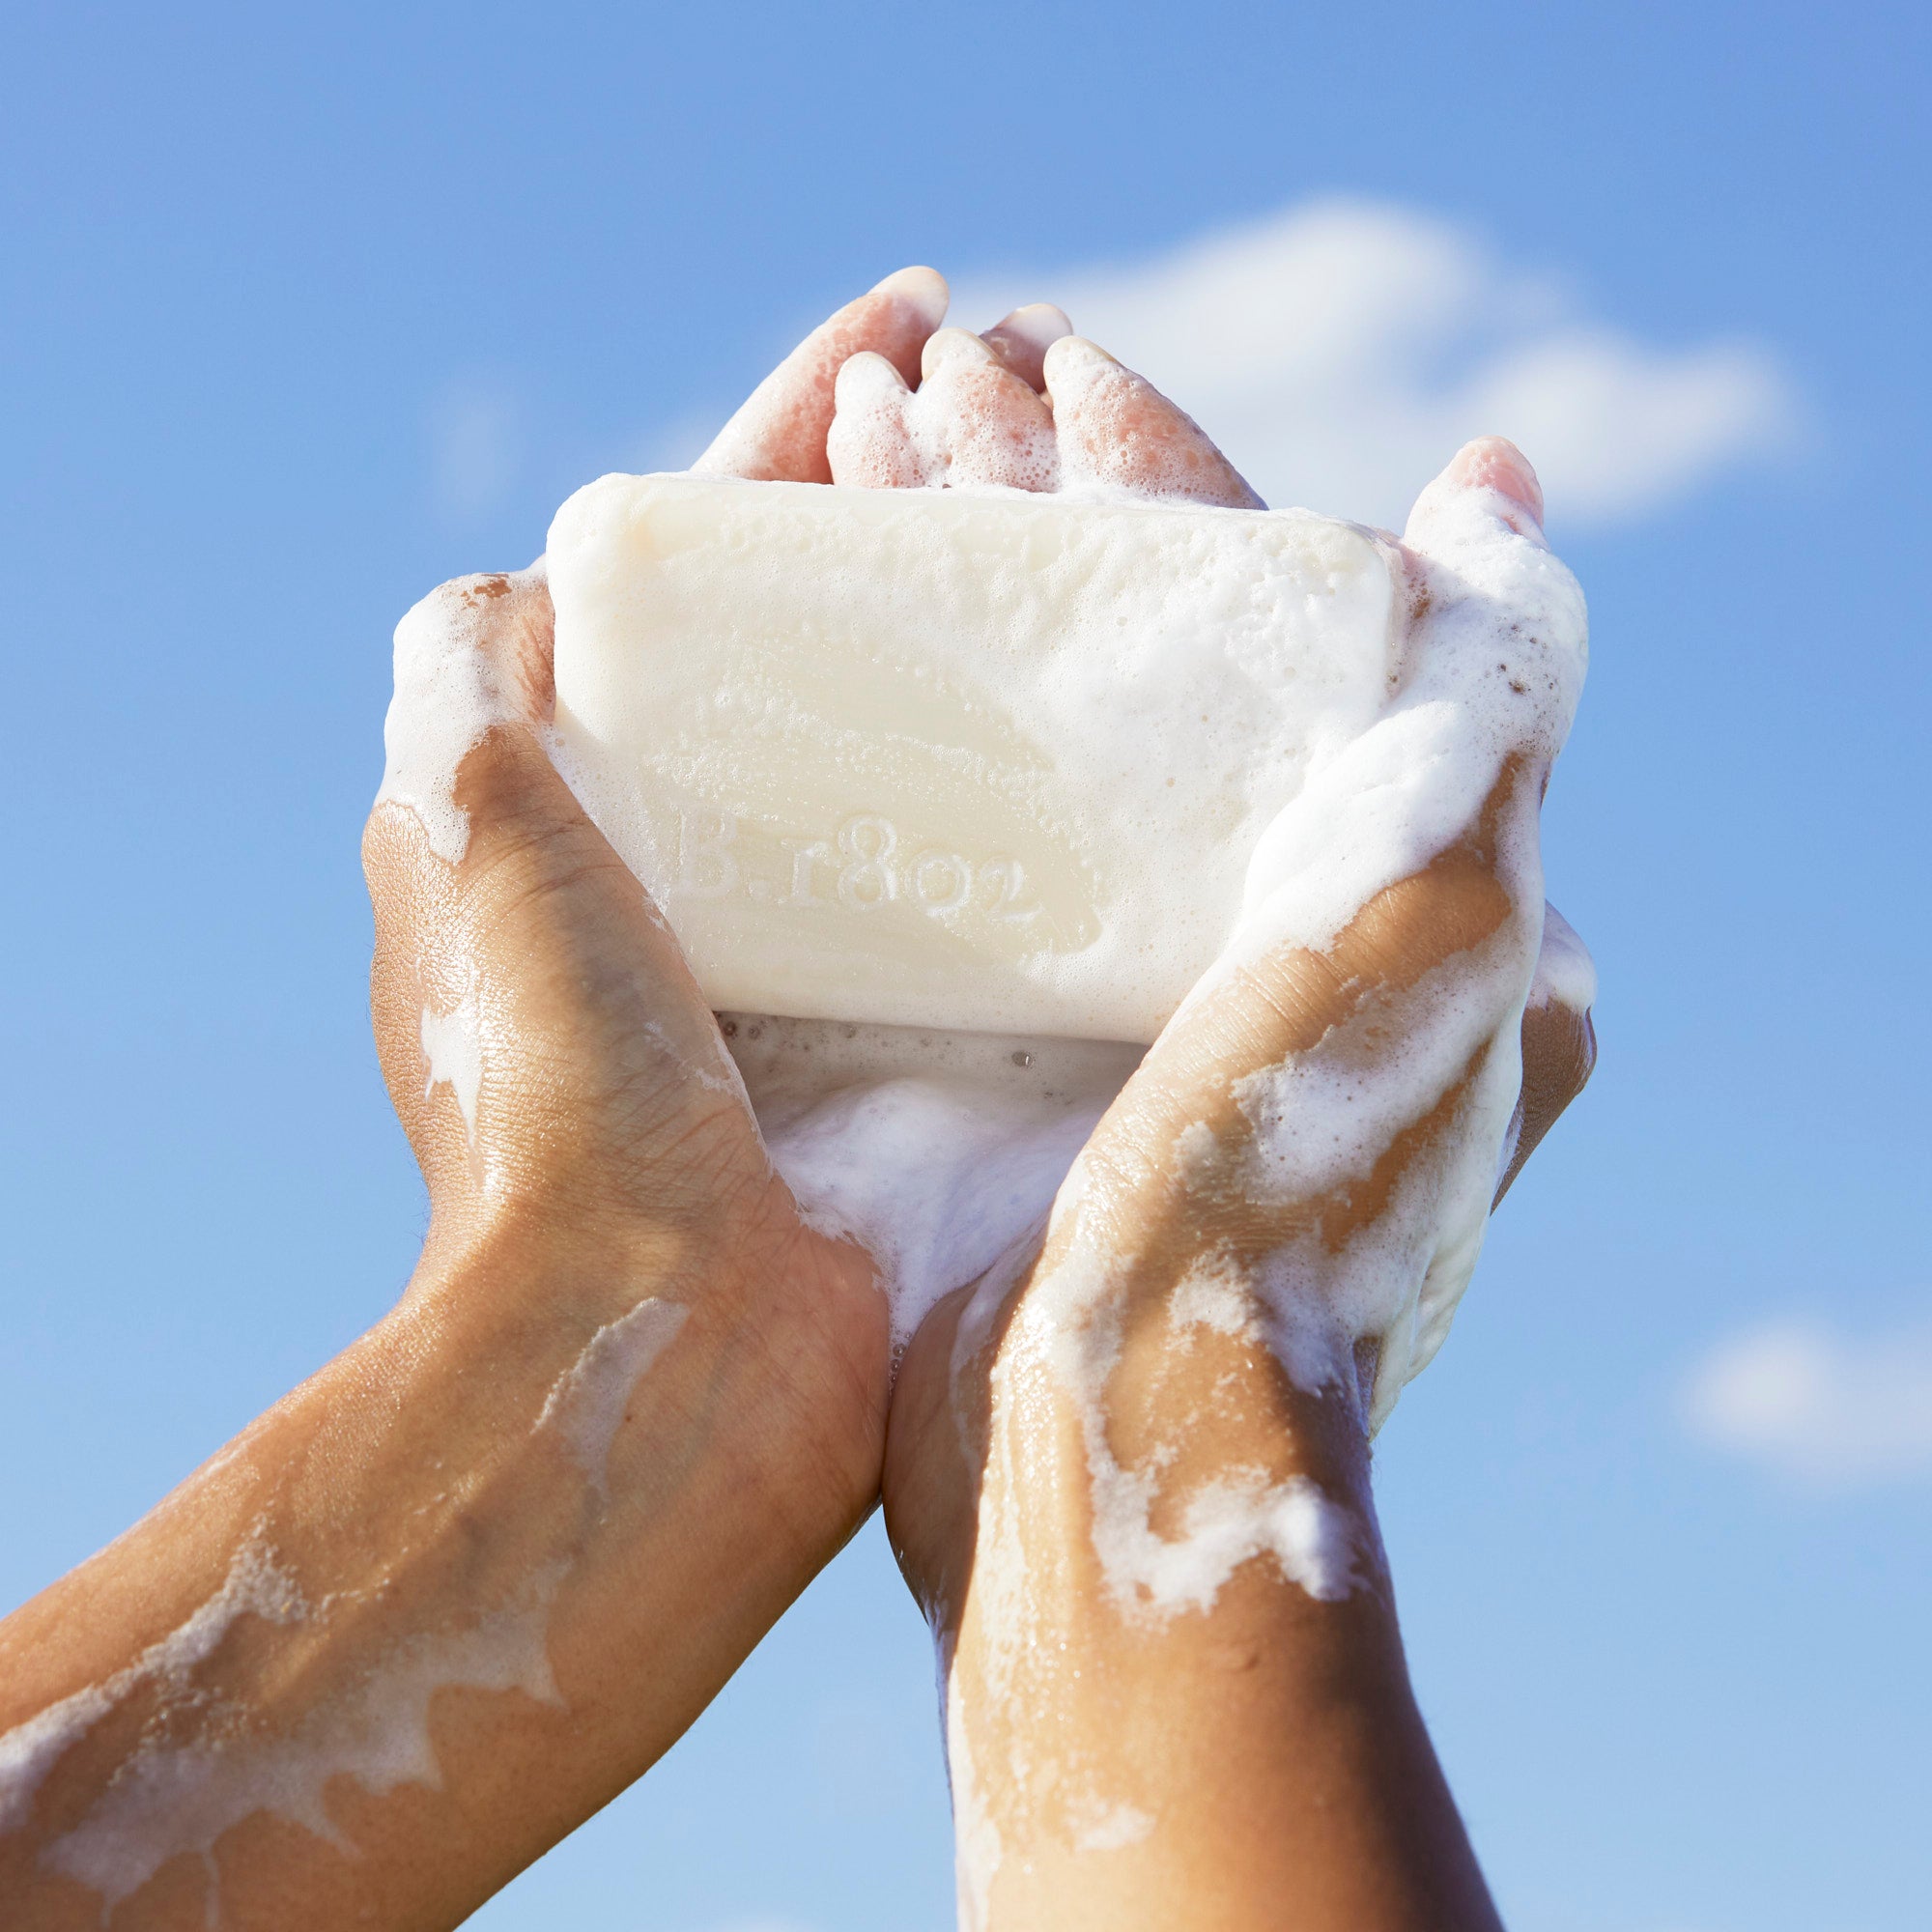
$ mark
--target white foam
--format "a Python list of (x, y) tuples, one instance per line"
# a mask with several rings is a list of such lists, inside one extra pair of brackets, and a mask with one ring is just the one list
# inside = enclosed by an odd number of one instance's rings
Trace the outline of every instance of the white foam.
[(1141, 1843), (1151, 1834), (1155, 1821), (1151, 1814), (1129, 1804), (1090, 1803), (1076, 1820), (1073, 1849), (1083, 1853), (1118, 1851)]
[(557, 1431), (600, 1495), (606, 1492), (610, 1451), (640, 1380), (682, 1329), (690, 1312), (684, 1305), (651, 1298), (597, 1330), (574, 1362), (554, 1382), (538, 1416), (537, 1428)]
[(455, 802), (454, 789), (460, 762), (497, 724), (529, 720), (513, 670), (486, 645), (487, 630), (498, 598), (543, 579), (542, 561), (527, 571), (504, 577), (470, 577), (443, 584), (413, 606), (398, 625), (394, 637), (394, 689), (384, 724), (385, 768), (376, 804), (395, 803), (412, 811), (424, 828), (432, 850), (447, 864), (459, 864), (468, 848), (469, 825), (467, 811)]
[(0, 1739), (0, 1831), (24, 1827), (39, 1784), (68, 1748), (138, 1688), (152, 1689), (156, 1706), (141, 1737), (80, 1822), (44, 1848), (41, 1862), (96, 1891), (104, 1916), (175, 1858), (198, 1854), (209, 1871), (208, 1922), (220, 1922), (213, 1853), (223, 1833), (259, 1812), (279, 1816), (352, 1853), (326, 1808), (328, 1782), (347, 1776), (377, 1796), (407, 1781), (440, 1786), (441, 1774), (429, 1734), (430, 1702), (441, 1689), (518, 1690), (540, 1701), (558, 1703), (543, 1635), (561, 1569), (549, 1568), (515, 1601), (450, 1632), (420, 1633), (390, 1647), (341, 1692), (317, 1705), (291, 1731), (277, 1732), (242, 1704), (199, 1678), (242, 1617), (254, 1617), (290, 1630), (290, 1643), (320, 1642), (330, 1624), (354, 1615), (360, 1600), (352, 1595), (310, 1604), (270, 1549), (251, 1539), (238, 1551), (222, 1588), (123, 1672), (60, 1703)]
[(62, 1755), (138, 1687), (156, 1687), (163, 1708), (189, 1695), (191, 1673), (214, 1652), (239, 1619), (247, 1614), (284, 1626), (299, 1620), (308, 1608), (292, 1577), (278, 1567), (273, 1552), (252, 1538), (236, 1552), (222, 1587), (175, 1629), (141, 1653), (134, 1662), (100, 1684), (82, 1689), (0, 1736), (0, 1833), (24, 1828), (41, 1782)]
[[(1151, 1525), (1166, 1474), (1161, 1457), (1137, 1469), (1122, 1465), (1109, 1439), (1107, 1388), (1122, 1347), (1122, 1260), (1075, 1244), (1032, 1283), (1015, 1318), (1011, 1351), (995, 1378), (996, 1401), (1044, 1370), (1073, 1403), (1080, 1419), (1093, 1501), (1093, 1539), (1111, 1596), (1130, 1620), (1162, 1622), (1181, 1610), (1207, 1610), (1235, 1571), (1257, 1557), (1270, 1556), (1284, 1577), (1321, 1601), (1344, 1598), (1362, 1580), (1355, 1518), (1304, 1476), (1276, 1481), (1261, 1468), (1229, 1467), (1195, 1488), (1180, 1505), (1180, 1535), (1163, 1538)], [(1191, 1279), (1193, 1305), (1218, 1326), (1232, 1320), (1237, 1286), (1209, 1272)]]
[(1594, 960), (1581, 937), (1553, 906), (1546, 905), (1541, 949), (1527, 1002), (1530, 1007), (1556, 1005), (1575, 1012), (1587, 1012), (1594, 1005), (1598, 989), (1598, 976)]
[(420, 1022), (420, 1044), (427, 1070), (423, 1097), (428, 1098), (439, 1085), (448, 1085), (457, 1103), (469, 1143), (474, 1147), (483, 1067), (479, 993), (473, 984), (457, 1006), (446, 1013), (438, 1013), (430, 1006), (423, 1007)]
[(892, 1303), (895, 1343), (902, 1346), (936, 1301), (1036, 1242), (1055, 1194), (1077, 1152), (1143, 1054), (1138, 1046), (1085, 1040), (1057, 1040), (727, 1014), (723, 1023), (774, 1162), (810, 1223), (824, 1233), (856, 1240), (873, 1256)]
[(346, 1692), (317, 1707), (292, 1734), (276, 1736), (237, 1707), (211, 1702), (199, 1713), (193, 1732), (184, 1741), (143, 1740), (80, 1824), (46, 1848), (44, 1864), (92, 1888), (110, 1911), (173, 1859), (194, 1852), (209, 1861), (220, 1836), (247, 1818), (267, 1811), (354, 1853), (328, 1814), (325, 1795), (331, 1779), (347, 1776), (377, 1796), (407, 1782), (440, 1788), (442, 1775), (428, 1729), (431, 1701), (443, 1689), (519, 1690), (542, 1703), (560, 1704), (544, 1645), (552, 1577), (525, 1603), (479, 1618), (464, 1630), (404, 1640)]
[(986, 1932), (992, 1886), (1003, 1861), (1003, 1841), (980, 1779), (970, 1740), (967, 1716), (956, 1676), (947, 1673), (946, 1726), (948, 1773), (955, 1837), (955, 1879), (958, 1932)]
[(841, 367), (837, 385), (837, 411), (826, 450), (835, 482), (872, 488), (936, 488), (1012, 487), (1032, 493), (1054, 492), (1061, 484), (1060, 455), (1053, 415), (1031, 388), (1006, 368), (980, 337), (956, 327), (936, 333), (925, 345), (923, 381), (910, 391), (889, 360), (872, 353), (854, 356)]

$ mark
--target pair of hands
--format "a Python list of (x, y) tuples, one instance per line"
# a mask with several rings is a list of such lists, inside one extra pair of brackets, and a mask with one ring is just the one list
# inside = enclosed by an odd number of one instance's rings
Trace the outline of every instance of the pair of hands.
[[(385, 1080), (430, 1187), (430, 1264), (514, 1231), (518, 1243), (569, 1268), (621, 1272), (674, 1246), (684, 1271), (753, 1327), (793, 1401), (773, 1406), (774, 1463), (796, 1471), (798, 1509), (862, 1515), (884, 1484), (895, 1537), (917, 1595), (943, 1623), (955, 1614), (975, 1490), (972, 1444), (984, 1413), (998, 1342), (969, 1361), (955, 1346), (965, 1292), (930, 1316), (894, 1380), (887, 1309), (867, 1255), (807, 1225), (771, 1165), (710, 1013), (666, 923), (553, 768), (542, 738), (554, 706), (551, 601), (539, 567), (445, 584), (419, 613), (451, 653), (473, 653), (505, 719), (461, 759), (454, 795), (469, 829), (460, 860), (440, 858), (420, 819), (394, 805), (378, 806), (364, 841), (377, 930), (372, 1005)], [(933, 271), (908, 269), (839, 311), (771, 374), (694, 468), (708, 474), (894, 487), (978, 483), (1039, 490), (1097, 484), (1151, 497), (1255, 508), (1255, 495), (1191, 419), (1041, 304), (1017, 311), (981, 335), (941, 327), (947, 290)], [(1471, 950), (1501, 945), (1526, 980), (1542, 925), (1533, 824), (1552, 748), (1524, 745), (1460, 842), (1376, 897), (1322, 952), (1284, 944), (1249, 959), (1168, 1029), (1088, 1145), (1078, 1222), (1123, 1254), (1261, 1253), (1321, 1214), (1307, 1202), (1262, 1214), (1237, 1183), (1240, 1122), (1228, 1117), (1235, 1083), (1310, 1048), (1360, 1009), (1365, 992), (1399, 993)], [(1541, 494), (1527, 466), (1506, 442), (1470, 444), (1423, 500), (1404, 560), (1423, 604), (1432, 514), (1478, 505), (1498, 532), (1540, 545)], [(1499, 1193), (1586, 1077), (1594, 1052), (1586, 1013), (1558, 1000), (1523, 1010), (1520, 1120)], [(464, 1009), (481, 1058), (471, 1081), (425, 1078), (426, 1016)], [(1175, 1150), (1192, 1122), (1225, 1124), (1219, 1172), (1178, 1185)], [(1413, 1163), (1461, 1130), (1451, 1106), (1399, 1154)], [(1364, 1416), (1378, 1367), (1376, 1337), (1357, 1350)], [(1338, 1242), (1379, 1210), (1369, 1198), (1328, 1228)]]

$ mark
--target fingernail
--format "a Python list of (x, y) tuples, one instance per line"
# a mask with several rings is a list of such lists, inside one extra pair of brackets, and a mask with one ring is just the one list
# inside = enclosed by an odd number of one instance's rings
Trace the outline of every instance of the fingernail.
[(927, 338), (922, 353), (922, 378), (929, 378), (944, 362), (966, 361), (997, 365), (998, 358), (995, 353), (981, 338), (964, 327), (952, 327), (939, 329)]
[(950, 300), (950, 293), (946, 279), (930, 267), (914, 266), (902, 269), (882, 279), (867, 293), (895, 297), (910, 304), (923, 315), (929, 328), (937, 328), (944, 317)]

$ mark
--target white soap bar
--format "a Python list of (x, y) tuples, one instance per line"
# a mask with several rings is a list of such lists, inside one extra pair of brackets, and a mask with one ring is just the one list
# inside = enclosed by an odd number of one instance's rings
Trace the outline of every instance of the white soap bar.
[(813, 1018), (1150, 1042), (1224, 944), (1239, 915), (1250, 853), (1321, 751), (1366, 729), (1392, 691), (1402, 633), (1389, 554), (1368, 531), (1316, 515), (1090, 500), (1012, 492), (894, 491), (685, 477), (610, 475), (577, 493), (556, 515), (547, 552), (555, 612), (557, 759), (588, 809), (668, 916), (713, 1007)]

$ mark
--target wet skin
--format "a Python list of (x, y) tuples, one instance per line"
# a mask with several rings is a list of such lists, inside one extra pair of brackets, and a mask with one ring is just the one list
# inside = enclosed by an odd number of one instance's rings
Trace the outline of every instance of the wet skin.
[[(1015, 1833), (1036, 1830), (1037, 1884), (995, 1886), (991, 1924), (1484, 1924), (1475, 1868), (1409, 1701), (1384, 1579), (1340, 1605), (1319, 1604), (1254, 1562), (1194, 1625), (1155, 1640), (1123, 1625), (1092, 1576), (1084, 1467), (1049, 1401), (1029, 1444), (990, 1400), (1003, 1324), (954, 1372), (959, 1297), (922, 1331), (894, 1391), (885, 1308), (866, 1255), (804, 1226), (724, 1074), (722, 1042), (668, 930), (552, 769), (537, 733), (550, 708), (550, 602), (539, 572), (467, 580), (439, 591), (452, 622), (475, 618), (518, 712), (464, 758), (456, 786), (470, 839), (454, 866), (396, 806), (373, 814), (363, 849), (378, 928), (371, 1001), (385, 1081), (428, 1182), (432, 1222), (420, 1264), (400, 1305), (114, 1544), (0, 1624), (0, 1732), (96, 1686), (117, 1685), (110, 1707), (50, 1757), (0, 1848), (0, 1917), (28, 1932), (102, 1923), (102, 1896), (72, 1851), (132, 1779), (220, 1733), (225, 1752), (304, 1762), (336, 1843), (257, 1805), (213, 1835), (157, 1808), (152, 1871), (112, 1902), (113, 1927), (450, 1926), (660, 1757), (885, 1492), (895, 1545), (950, 1652), (986, 1627), (973, 1589), (978, 1497), (1019, 1452), (1045, 1472), (1034, 1523), (1048, 1608), (1098, 1675), (1042, 1682), (1038, 1734), (1107, 1764), (1172, 1756), (1161, 1828), (1131, 1854), (1070, 1857), (1030, 1791), (989, 1789)], [(696, 467), (714, 473), (882, 483), (924, 480), (935, 452), (984, 481), (1049, 449), (1057, 475), (1240, 503), (1252, 494), (1181, 412), (1037, 307), (976, 338), (945, 330), (939, 278), (910, 270), (842, 310), (764, 384)], [(1223, 1238), (1230, 1201), (1177, 1200), (1158, 1170), (1160, 1143), (1205, 1094), (1321, 1028), (1350, 997), (1529, 913), (1498, 901), (1475, 827), (1464, 846), (1367, 908), (1336, 956), (1287, 958), (1156, 1053), (1102, 1127), (1089, 1158), (1105, 1196), (1055, 1237), (1146, 1257), (1127, 1293), (1152, 1308), (1193, 1246)], [(1316, 1474), (1372, 1523), (1359, 1402), (1294, 1391), (1264, 1358), (1174, 1350), (1145, 1321), (1110, 1393), (1123, 1454), (1201, 1416), (1200, 1467), (1236, 1456)], [(601, 1491), (537, 1418), (594, 1336), (651, 1297), (690, 1313), (627, 1406)], [(382, 1789), (331, 1768), (327, 1719), (409, 1655), (435, 1687), (423, 1721), (440, 1776)], [(141, 1661), (221, 1593), (241, 1549), (268, 1551), (308, 1608), (288, 1622), (244, 1613), (177, 1677)], [(1545, 1011), (1524, 1021), (1524, 1155), (1588, 1071), (1585, 1023)], [(485, 1075), (473, 1127), (447, 1083), (425, 1090), (421, 1018), (474, 1000)], [(479, 1629), (538, 1633), (501, 1685), (473, 1661)], [(1526, 465), (1492, 448), (1467, 459), (1534, 515)], [(1224, 1417), (1202, 1394), (1210, 1356), (1240, 1390)], [(915, 386), (932, 385), (919, 438), (901, 420)]]

